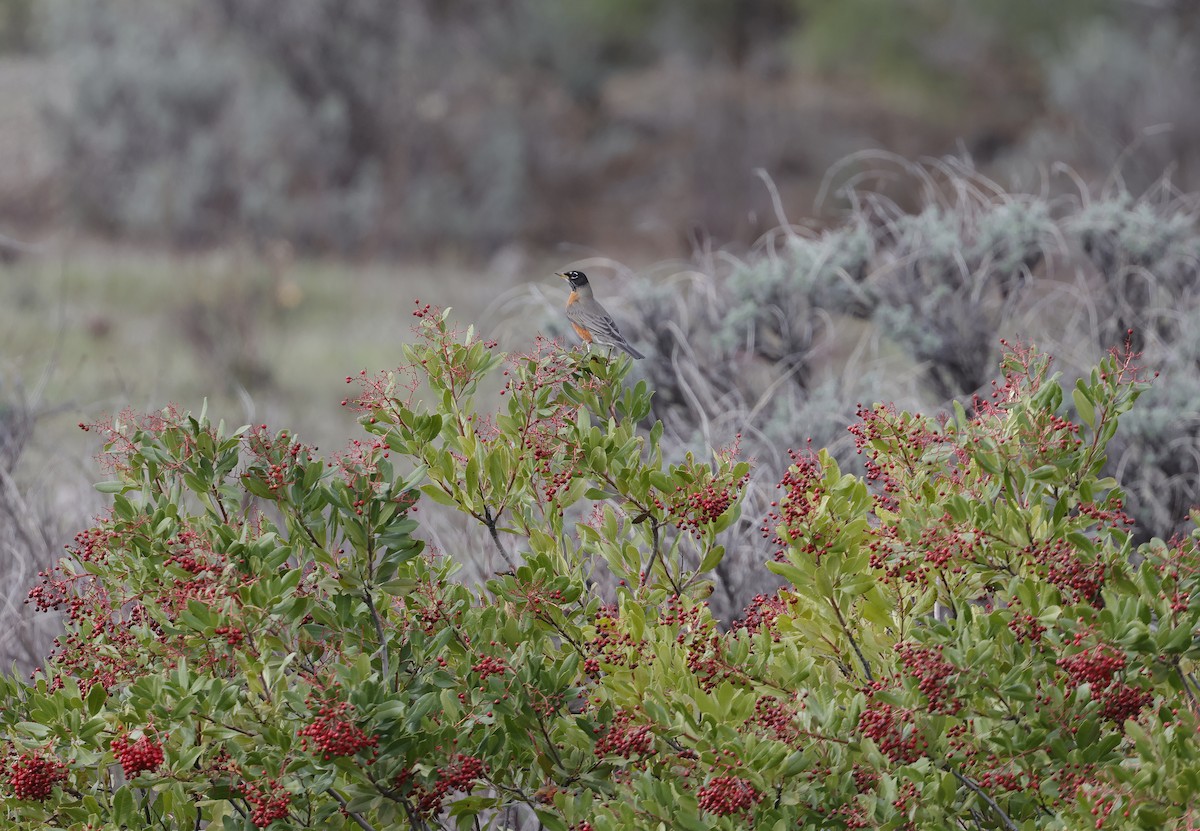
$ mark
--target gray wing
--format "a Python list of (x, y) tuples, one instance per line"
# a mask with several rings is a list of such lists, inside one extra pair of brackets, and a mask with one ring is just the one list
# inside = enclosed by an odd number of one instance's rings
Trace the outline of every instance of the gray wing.
[(568, 319), (586, 329), (599, 344), (618, 347), (636, 358), (642, 357), (628, 343), (619, 330), (615, 321), (598, 302), (587, 303), (581, 302), (567, 308)]
[(579, 308), (586, 304), (580, 303), (567, 309), (567, 315), (570, 320), (588, 330), (596, 340), (609, 344), (620, 343), (624, 341), (613, 318), (598, 304), (587, 304), (591, 307)]

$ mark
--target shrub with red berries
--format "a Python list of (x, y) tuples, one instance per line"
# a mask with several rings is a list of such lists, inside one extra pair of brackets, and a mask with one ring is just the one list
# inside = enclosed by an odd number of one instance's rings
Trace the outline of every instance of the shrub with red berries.
[[(744, 524), (749, 468), (733, 447), (666, 462), (647, 384), (625, 385), (630, 359), (576, 354), (542, 338), (528, 354), (506, 356), (440, 311), (418, 303), (403, 367), (351, 376), (346, 403), (366, 431), (326, 460), (288, 431), (234, 430), (176, 411), (119, 416), (91, 428), (103, 440), (111, 505), (29, 592), (33, 608), (61, 613), (65, 626), (44, 669), (32, 679), (0, 679), (1, 830), (49, 827), (156, 827), (451, 828), (496, 825), (560, 828), (1023, 828), (1183, 829), (1200, 818), (1189, 772), (1199, 763), (1200, 536), (1133, 545), (1118, 484), (1100, 476), (1116, 426), (1145, 387), (1134, 355), (1120, 350), (1065, 391), (1035, 349), (1010, 346), (991, 396), (953, 405), (938, 418), (866, 404), (852, 432), (866, 475), (846, 471), (827, 450), (794, 450), (772, 506)], [(761, 558), (782, 586), (753, 598), (740, 621), (717, 619), (705, 599), (731, 575), (724, 554), (762, 520)], [(428, 511), (451, 511), (479, 533), (426, 550), (418, 521)], [(455, 572), (480, 552), (491, 558), (481, 585)], [(478, 390), (503, 389), (494, 411), (480, 408)]]

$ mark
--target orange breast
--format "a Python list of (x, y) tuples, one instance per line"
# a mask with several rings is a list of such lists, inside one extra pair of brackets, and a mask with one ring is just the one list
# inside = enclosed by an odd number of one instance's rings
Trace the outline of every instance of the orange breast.
[[(591, 344), (593, 340), (591, 333), (585, 328), (572, 321), (571, 323), (572, 327), (578, 336), (585, 342)], [(567, 308), (569, 308), (580, 300), (579, 293), (573, 290), (568, 297), (566, 304)]]

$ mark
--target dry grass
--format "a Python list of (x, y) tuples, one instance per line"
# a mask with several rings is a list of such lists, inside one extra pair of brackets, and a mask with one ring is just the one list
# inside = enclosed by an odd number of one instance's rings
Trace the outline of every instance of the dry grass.
[(0, 287), (0, 349), (6, 371), (27, 375), (50, 363), (56, 367), (46, 384), (45, 397), (62, 411), (45, 429), (55, 444), (77, 431), (62, 429), (126, 406), (147, 410), (172, 402), (197, 410), (207, 399), (210, 412), (231, 421), (265, 421), (286, 426), (324, 444), (346, 435), (352, 421), (340, 408), (345, 376), (360, 369), (377, 370), (399, 364), (414, 299), (455, 307), (462, 319), (479, 320), (489, 299), (516, 279), (463, 265), (398, 266), (380, 263), (354, 264), (293, 260), (284, 250), (265, 257), (234, 251), (188, 256), (148, 253), (87, 245), (28, 259), (7, 269)]

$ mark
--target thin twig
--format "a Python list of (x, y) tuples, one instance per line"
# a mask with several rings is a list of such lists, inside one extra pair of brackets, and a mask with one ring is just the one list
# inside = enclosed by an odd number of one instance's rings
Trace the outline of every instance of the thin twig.
[(644, 574), (644, 581), (648, 581), (651, 577), (652, 571), (660, 554), (660, 548), (657, 519), (651, 519), (652, 541), (652, 553)]
[(848, 639), (862, 666), (868, 681), (874, 681), (873, 676), (868, 663), (851, 632), (834, 598), (830, 597), (830, 604), (834, 611), (840, 625), (844, 633)]
[(1197, 698), (1187, 680), (1187, 675), (1183, 672), (1178, 660), (1177, 657), (1173, 665), (1186, 693), (1191, 702), (1193, 711), (1200, 712), (1200, 703), (1198, 703)]
[(1012, 820), (1000, 807), (991, 796), (984, 791), (979, 785), (958, 771), (948, 766), (945, 769), (952, 773), (957, 779), (982, 798), (996, 814), (1010, 831), (1020, 831), (1019, 827)]
[(491, 512), (489, 506), (484, 504), (484, 523), (487, 527), (494, 543), (500, 554), (509, 568), (515, 569), (515, 565), (504, 546), (499, 536), (496, 521)]
[(330, 788), (328, 791), (340, 805), (345, 815), (354, 820), (357, 825), (365, 831), (376, 831), (373, 826), (369, 823), (360, 815), (347, 809), (348, 801), (334, 789)]
[(372, 617), (379, 641), (379, 651), (381, 659), (381, 668), (383, 677), (387, 679), (392, 688), (393, 693), (398, 691), (395, 678), (393, 678), (390, 672), (389, 650), (383, 627), (382, 619), (375, 605), (369, 589), (364, 589), (363, 596)]

